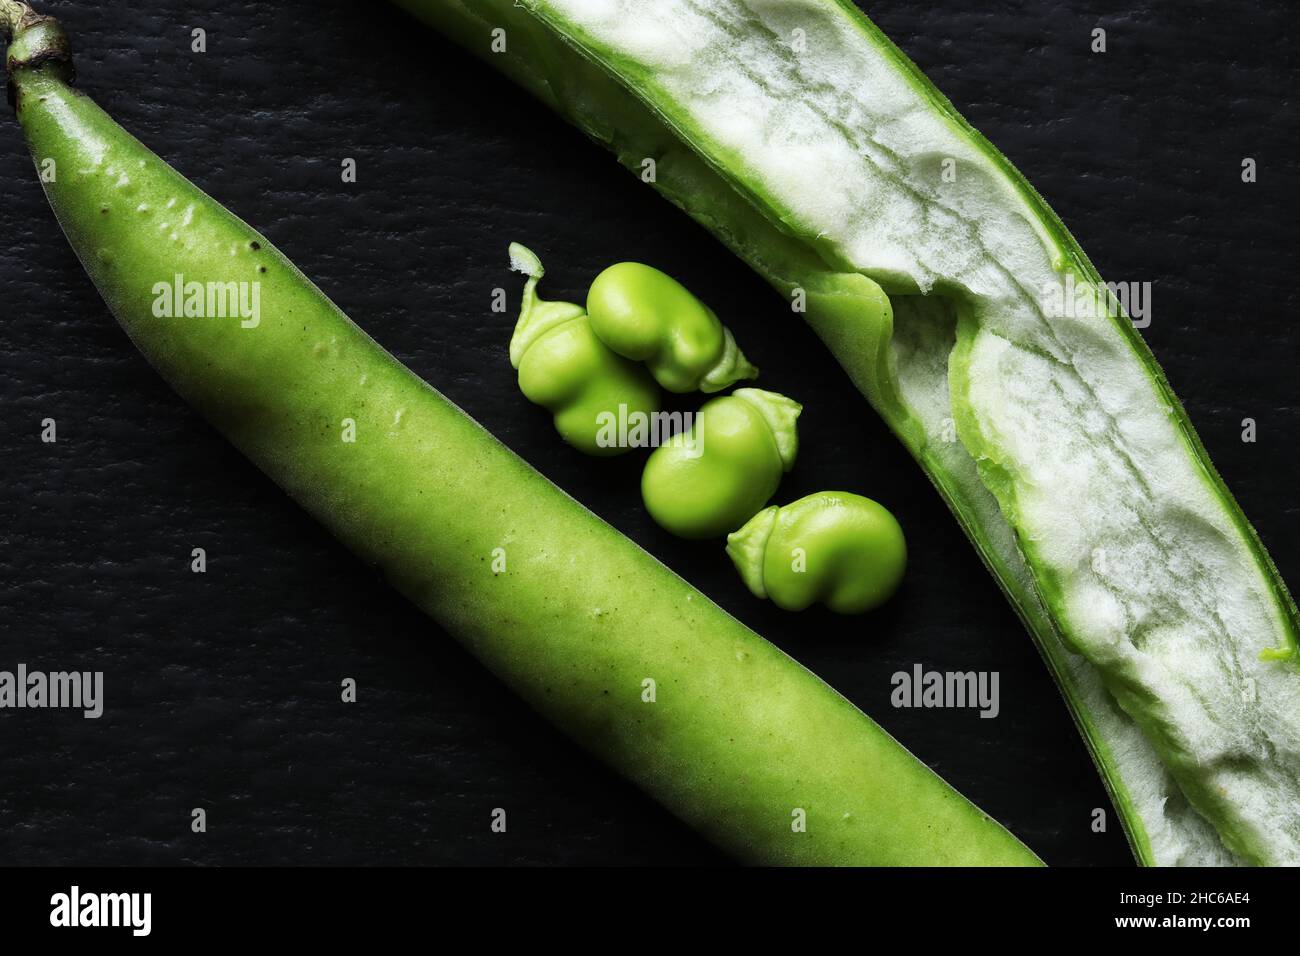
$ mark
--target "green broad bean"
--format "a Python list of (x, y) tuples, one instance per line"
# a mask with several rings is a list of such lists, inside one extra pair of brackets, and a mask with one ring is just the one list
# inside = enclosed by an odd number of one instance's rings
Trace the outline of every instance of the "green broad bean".
[(818, 601), (839, 614), (861, 613), (879, 606), (897, 590), (906, 567), (906, 544), (899, 524), (888, 510), (869, 498), (846, 492), (825, 492), (811, 495), (784, 506), (771, 506), (756, 514), (743, 528), (729, 535), (726, 550), (749, 589), (759, 598), (768, 598), (785, 610), (801, 610)]
[(782, 476), (794, 463), (798, 446), (796, 422), (803, 406), (785, 396), (754, 388), (743, 388), (702, 405), (691, 427), (654, 451), (649, 457), (642, 478), (642, 495), (647, 509), (659, 525), (682, 538), (699, 539), (720, 536), (740, 526), (773, 496)]
[(647, 369), (615, 353), (597, 337), (583, 308), (573, 303), (542, 300), (535, 290), (544, 273), (540, 260), (532, 251), (517, 243), (510, 244), (511, 267), (527, 276), (520, 314), (510, 345), (510, 361), (517, 370), (520, 389), (529, 400), (552, 411), (555, 427), (567, 443), (587, 454), (609, 457), (629, 450), (613, 438), (618, 433), (616, 423), (630, 415), (652, 415), (660, 409), (660, 392)]
[(612, 349), (629, 359), (644, 362), (661, 386), (673, 393), (720, 391), (743, 379), (756, 378), (758, 371), (739, 350), (729, 329), (722, 325), (713, 311), (673, 278), (650, 266), (634, 262), (621, 262), (607, 268), (594, 280), (588, 294), (587, 309), (594, 332)]

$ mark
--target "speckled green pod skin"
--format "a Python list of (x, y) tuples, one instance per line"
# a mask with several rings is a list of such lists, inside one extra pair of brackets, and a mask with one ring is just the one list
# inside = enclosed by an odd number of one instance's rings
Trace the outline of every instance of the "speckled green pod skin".
[(727, 550), (750, 590), (759, 598), (769, 598), (782, 609), (798, 611), (820, 602), (836, 613), (855, 614), (874, 609), (894, 594), (902, 580), (906, 564), (906, 547), (903, 533), (894, 516), (880, 504), (862, 496), (845, 492), (825, 492), (804, 497), (785, 506), (765, 508), (740, 530), (728, 536)]
[[(174, 388), (335, 535), (438, 621), (536, 709), (711, 839), (745, 861), (796, 864), (1035, 864), (1035, 856), (819, 679), (732, 618), (650, 556), (555, 487), (370, 339), (264, 239), (129, 136), (86, 97), (67, 86), (65, 63), (34, 57), (30, 36), (11, 47), (18, 115), (36, 160), (54, 159), (59, 174), (46, 190), (66, 234), (115, 316), (149, 360)], [(260, 281), (261, 322), (246, 329), (235, 320), (155, 317), (153, 286), (178, 274), (195, 281)], [(791, 815), (806, 811), (807, 832), (794, 832)], [(343, 442), (344, 419), (355, 421), (355, 442)]]

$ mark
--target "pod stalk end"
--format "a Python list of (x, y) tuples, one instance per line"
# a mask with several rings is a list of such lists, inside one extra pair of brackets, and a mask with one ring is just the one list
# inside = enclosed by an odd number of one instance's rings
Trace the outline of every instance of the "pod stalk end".
[(10, 105), (17, 110), (21, 102), (18, 81), (20, 74), (41, 69), (50, 71), (59, 80), (70, 85), (75, 81), (75, 71), (69, 38), (57, 19), (39, 14), (28, 4), (19, 0), (0, 0), (0, 33), (7, 41), (5, 60), (7, 79), (7, 94)]

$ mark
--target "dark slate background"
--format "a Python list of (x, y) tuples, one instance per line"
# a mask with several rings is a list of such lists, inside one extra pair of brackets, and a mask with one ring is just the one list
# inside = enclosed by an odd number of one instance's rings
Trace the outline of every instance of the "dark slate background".
[[(760, 282), (702, 231), (572, 130), (480, 64), (382, 2), (47, 2), (74, 36), (83, 88), (163, 157), (264, 232), (359, 323), (546, 474), (828, 680), (1053, 864), (1131, 863), (1118, 823), (1092, 834), (1089, 814), (1107, 798), (1030, 640), (934, 492), (813, 337)], [(118, 330), (64, 242), (44, 201), (15, 124), (0, 134), (2, 442), (0, 668), (105, 670), (107, 713), (97, 722), (66, 712), (0, 711), (0, 863), (372, 863), (723, 863), (719, 853), (532, 715), (435, 626), (385, 588), (167, 390)], [(1155, 283), (1150, 340), (1218, 465), (1289, 580), (1300, 581), (1300, 513), (1295, 506), (1297, 315), (1294, 13), (1289, 3), (878, 1), (869, 13), (1045, 194), (1108, 278)], [(504, 253), (513, 238), (543, 253), (551, 297), (577, 297), (605, 263), (632, 257), (666, 268), (719, 310), (774, 387), (804, 401), (802, 458), (778, 494), (784, 500), (831, 486), (864, 491), (894, 509), (909, 535), (913, 562), (903, 592), (884, 610), (860, 619), (785, 614), (748, 596), (718, 546), (678, 542), (651, 525), (638, 502), (639, 461), (597, 462), (568, 450), (517, 391), (505, 352), (513, 317), (489, 312), (492, 287), (518, 292)], [(889, 675), (913, 665), (1001, 672), (1002, 715), (891, 709)], [(359, 681), (360, 703), (339, 703), (341, 678)], [(509, 834), (490, 834), (489, 813), (508, 809)], [(1240, 183), (1242, 157), (1258, 159), (1259, 183)], [(1090, 54), (1090, 30), (1107, 29), (1109, 53)], [(192, 835), (188, 813), (205, 806), (210, 830)], [(58, 444), (38, 441), (42, 418), (58, 420)], [(208, 574), (188, 570), (194, 546), (208, 549)], [(342, 158), (358, 160), (359, 182), (340, 183)], [(189, 51), (193, 27), (207, 30), (207, 54)], [(1240, 441), (1242, 418), (1257, 419), (1258, 443)]]

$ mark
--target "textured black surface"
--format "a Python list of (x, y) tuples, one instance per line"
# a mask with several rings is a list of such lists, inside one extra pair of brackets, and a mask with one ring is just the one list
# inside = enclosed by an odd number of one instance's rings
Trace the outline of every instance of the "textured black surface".
[[(934, 492), (813, 337), (739, 262), (595, 147), (486, 68), (381, 2), (47, 2), (75, 38), (82, 87), (143, 141), (269, 237), (368, 331), (546, 474), (832, 683), (1053, 864), (1123, 864), (1131, 860), (1116, 819), (1104, 835), (1090, 832), (1090, 812), (1107, 798), (1034, 647)], [(0, 127), (3, 500), (0, 504), (0, 667), (105, 670), (107, 713), (97, 722), (66, 712), (0, 710), (0, 863), (719, 863), (721, 855), (532, 715), (435, 626), (388, 591), (167, 390), (118, 330), (59, 233), (13, 122)], [(1294, 501), (1297, 456), (1295, 224), (1297, 157), (1291, 3), (876, 2), (868, 12), (1048, 198), (1108, 279), (1154, 282), (1154, 318), (1146, 334), (1220, 469), (1290, 581), (1300, 580), (1300, 519)], [(638, 502), (639, 461), (596, 462), (569, 451), (518, 393), (504, 351), (513, 317), (489, 311), (491, 289), (519, 285), (506, 271), (505, 244), (527, 240), (547, 261), (549, 296), (578, 297), (601, 266), (625, 257), (653, 262), (678, 277), (722, 313), (772, 386), (804, 401), (802, 456), (779, 495), (782, 499), (833, 486), (866, 492), (895, 510), (909, 535), (913, 560), (904, 591), (882, 612), (857, 620), (782, 613), (749, 597), (717, 547), (676, 542), (651, 524)], [(912, 666), (1001, 672), (1002, 715), (890, 709), (890, 673)], [(207, 834), (190, 833), (189, 811), (201, 805), (210, 814)], [(492, 807), (509, 810), (508, 834), (488, 831)], [(338, 702), (343, 677), (359, 681), (359, 703)], [(1258, 159), (1259, 183), (1240, 183), (1242, 157)], [(208, 574), (189, 572), (191, 548), (207, 548)], [(1088, 52), (1093, 27), (1107, 29), (1109, 53)], [(58, 444), (37, 438), (44, 417), (58, 420)], [(360, 164), (357, 184), (339, 181), (345, 156)], [(208, 52), (190, 52), (190, 29), (206, 29)], [(1244, 417), (1258, 421), (1258, 442), (1240, 441)]]

